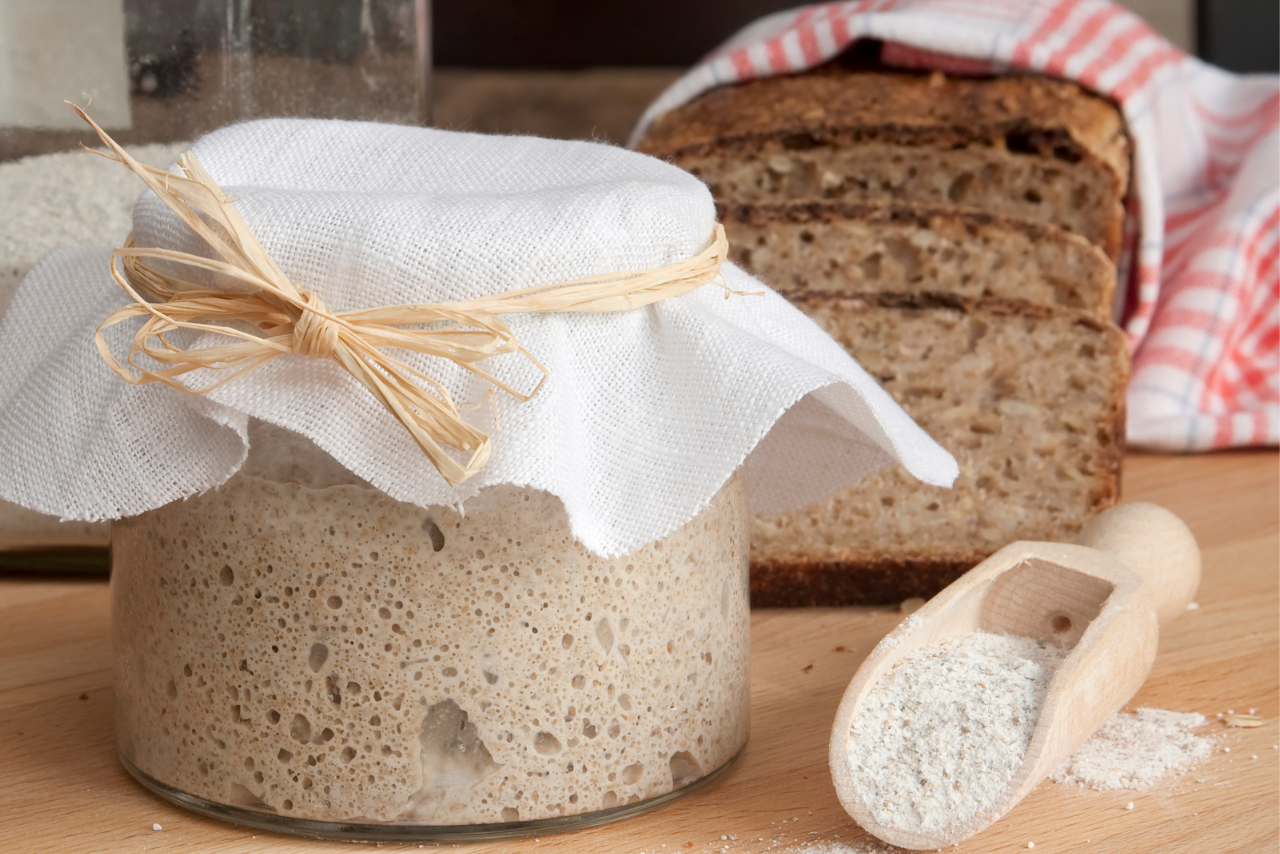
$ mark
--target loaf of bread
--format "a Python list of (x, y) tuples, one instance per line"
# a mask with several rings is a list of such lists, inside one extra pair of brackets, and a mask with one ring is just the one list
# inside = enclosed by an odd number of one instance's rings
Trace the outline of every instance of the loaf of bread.
[(822, 502), (780, 517), (754, 517), (751, 548), (751, 597), (755, 607), (892, 603), (911, 596), (928, 597), (1003, 545), (1018, 539), (1070, 540), (1093, 514), (1112, 505), (1118, 496), (1128, 358), (1125, 338), (1116, 327), (1091, 315), (1006, 302), (901, 294), (846, 296), (813, 293), (797, 303), (841, 343), (931, 435), (956, 456), (961, 473), (951, 490), (922, 486), (899, 466), (888, 469)]
[(669, 160), (704, 179), (717, 199), (727, 203), (897, 200), (925, 204), (955, 204), (1057, 225), (1097, 243), (1112, 259), (1118, 255), (1129, 170), (1129, 147), (1121, 116), (1111, 103), (1067, 81), (1025, 76), (971, 78), (886, 71), (856, 71), (831, 63), (807, 73), (774, 77), (714, 89), (685, 105), (659, 117), (637, 148)]
[(1117, 501), (1129, 356), (1123, 335), (1111, 321), (1130, 147), (1115, 106), (1069, 82), (1026, 76), (976, 78), (848, 68), (833, 63), (810, 72), (715, 89), (658, 119), (638, 147), (700, 175), (716, 196), (734, 260), (790, 298), (844, 345), (924, 429), (957, 457), (961, 474), (951, 491), (922, 486), (897, 466), (807, 509), (753, 522), (751, 588), (754, 606), (873, 604), (931, 595), (998, 548), (1016, 539), (1071, 540), (1088, 518)]
[(943, 293), (972, 300), (996, 298), (1087, 312), (1102, 320), (1110, 317), (1115, 287), (1115, 267), (1098, 247), (1079, 236), (1046, 224), (953, 207), (827, 203), (739, 205), (726, 208), (722, 214), (733, 260), (790, 298), (814, 294)]

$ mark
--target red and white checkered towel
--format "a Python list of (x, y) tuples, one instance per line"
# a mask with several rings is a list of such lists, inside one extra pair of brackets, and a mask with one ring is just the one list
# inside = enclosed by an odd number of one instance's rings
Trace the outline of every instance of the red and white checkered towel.
[(1232, 75), (1178, 51), (1136, 16), (1106, 0), (851, 0), (809, 6), (764, 17), (740, 31), (677, 81), (647, 109), (632, 140), (638, 139), (655, 117), (718, 85), (808, 69), (830, 59), (859, 38), (885, 41), (881, 59), (890, 64), (972, 74), (1021, 69), (1071, 79), (1120, 103), (1134, 143), (1134, 178), (1120, 276), (1129, 284), (1118, 312), (1135, 353), (1128, 399), (1130, 445), (1181, 452), (1278, 443), (1280, 434), (1280, 79), (1273, 75)]

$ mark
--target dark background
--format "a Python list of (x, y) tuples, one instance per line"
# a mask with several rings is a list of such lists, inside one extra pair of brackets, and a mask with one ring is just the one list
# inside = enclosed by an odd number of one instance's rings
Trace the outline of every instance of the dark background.
[[(450, 129), (625, 142), (642, 110), (687, 68), (741, 27), (765, 15), (797, 4), (798, 0), (270, 0), (121, 0), (124, 6), (132, 127), (113, 129), (124, 145), (191, 140), (227, 122), (263, 115), (321, 115), (340, 118), (432, 124)], [(1280, 0), (1121, 0), (1212, 64), (1240, 72), (1280, 72)], [(96, 142), (79, 127), (0, 127), (0, 162)], [(415, 5), (431, 5), (433, 70), (426, 78), (415, 70)]]
[[(434, 66), (446, 68), (567, 70), (597, 67), (687, 67), (746, 24), (769, 13), (798, 6), (801, 0), (436, 0), (432, 5)], [(333, 61), (348, 60), (360, 47), (358, 24), (366, 0), (255, 0), (249, 5), (254, 47)], [(1280, 0), (1193, 0), (1197, 53), (1211, 63), (1239, 72), (1280, 70)], [(205, 43), (214, 44), (227, 26), (224, 0), (124, 0), (131, 52), (165, 58)], [(368, 0), (368, 9), (385, 48), (412, 46), (412, 0)], [(1145, 4), (1167, 13), (1183, 5), (1166, 0), (1146, 0)]]
[(1280, 68), (1280, 0), (1202, 0), (1197, 6), (1197, 51), (1199, 55), (1216, 65), (1239, 72), (1277, 72)]
[[(438, 0), (433, 7), (434, 50), (436, 67), (541, 68), (580, 68), (598, 66), (688, 66), (745, 24), (768, 13), (797, 6), (798, 0), (531, 0)], [(1280, 71), (1280, 0), (1200, 0), (1196, 8), (1197, 53), (1210, 62), (1233, 71)]]

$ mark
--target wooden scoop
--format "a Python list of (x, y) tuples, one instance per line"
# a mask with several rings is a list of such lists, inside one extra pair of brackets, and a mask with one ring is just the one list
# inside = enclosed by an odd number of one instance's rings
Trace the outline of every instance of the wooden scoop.
[[(1200, 555), (1193, 534), (1177, 516), (1156, 505), (1139, 503), (1116, 506), (1093, 519), (1072, 544), (1018, 541), (1002, 549), (950, 585), (883, 639), (861, 666), (843, 695), (834, 723), (829, 752), (832, 777), (842, 805), (861, 827), (887, 843), (910, 849), (938, 849), (969, 838), (991, 825), (1016, 805), (1134, 696), (1145, 680), (1156, 655), (1159, 625), (1184, 612), (1200, 586)], [(932, 833), (880, 826), (857, 793), (848, 759), (848, 736), (859, 704), (899, 660), (916, 650), (979, 630), (1048, 640), (1072, 648), (1052, 680), (1022, 764), (991, 808), (963, 824)]]

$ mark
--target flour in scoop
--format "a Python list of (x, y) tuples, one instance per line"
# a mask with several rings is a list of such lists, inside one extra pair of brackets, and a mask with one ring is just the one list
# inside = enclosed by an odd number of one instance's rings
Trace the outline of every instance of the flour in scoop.
[(915, 832), (935, 832), (966, 827), (984, 817), (1004, 792), (1007, 784), (1021, 765), (1053, 675), (1067, 654), (1065, 649), (1025, 637), (976, 632), (913, 652), (896, 664), (864, 699), (851, 726), (848, 755), (857, 793), (880, 825)]

